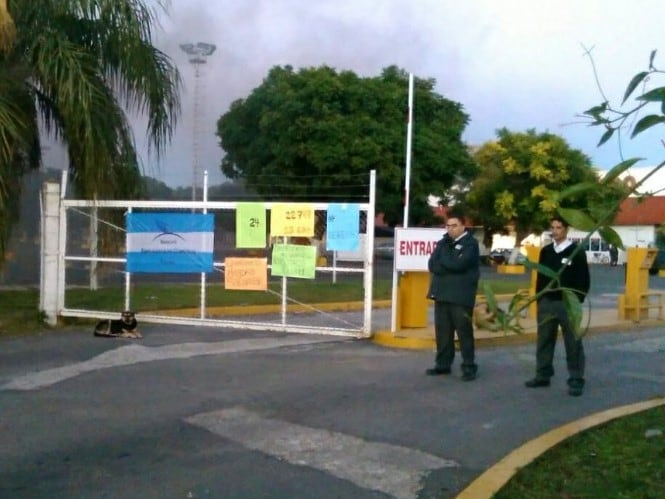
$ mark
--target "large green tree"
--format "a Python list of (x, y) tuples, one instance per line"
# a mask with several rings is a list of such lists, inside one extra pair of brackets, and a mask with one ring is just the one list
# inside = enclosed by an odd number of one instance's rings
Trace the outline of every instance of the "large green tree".
[(597, 212), (614, 209), (612, 201), (618, 199), (624, 192), (620, 184), (606, 186), (601, 197), (596, 190), (586, 188), (575, 193), (575, 186), (600, 185), (597, 172), (592, 166), (589, 158), (581, 151), (571, 148), (562, 137), (546, 132), (538, 134), (534, 129), (523, 132), (512, 132), (504, 128), (497, 131), (497, 139), (484, 144), (474, 152), (474, 157), (480, 168), (480, 174), (474, 181), (465, 199), (474, 220), (485, 228), (487, 234), (503, 232), (511, 225), (516, 234), (517, 244), (531, 233), (539, 233), (547, 227), (548, 219), (560, 209), (582, 209), (586, 212)]
[[(367, 196), (368, 171), (377, 170), (377, 209), (391, 226), (402, 221), (404, 197), (406, 128), (405, 118), (408, 104), (408, 74), (394, 66), (388, 67), (377, 77), (361, 77), (350, 71), (337, 71), (327, 66), (297, 70), (289, 66), (272, 68), (262, 83), (246, 98), (235, 101), (228, 112), (219, 119), (217, 133), (225, 153), (221, 168), (227, 177), (245, 179), (247, 187), (266, 197), (291, 197), (296, 200), (357, 201)], [(475, 166), (461, 138), (468, 119), (461, 105), (434, 93), (434, 79), (415, 79), (412, 161), (410, 189), (410, 224), (432, 222), (432, 210), (427, 204), (428, 194), (443, 196), (454, 182), (474, 176)]]
[(142, 194), (140, 168), (126, 110), (148, 117), (147, 133), (156, 152), (160, 153), (170, 139), (178, 112), (180, 76), (170, 59), (151, 44), (152, 32), (165, 5), (159, 0), (4, 0), (0, 6), (0, 259), (3, 255), (11, 221), (16, 213), (20, 181), (26, 170), (40, 166), (41, 155), (39, 123), (55, 139), (66, 144), (70, 160), (69, 166), (70, 176), (78, 195), (88, 198), (128, 198)]

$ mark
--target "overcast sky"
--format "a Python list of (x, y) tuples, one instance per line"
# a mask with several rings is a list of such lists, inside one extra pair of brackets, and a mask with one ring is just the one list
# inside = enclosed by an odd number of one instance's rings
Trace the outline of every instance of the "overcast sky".
[[(495, 137), (495, 130), (504, 126), (516, 132), (532, 128), (561, 135), (592, 158), (595, 166), (607, 169), (621, 160), (616, 141), (596, 148), (602, 131), (577, 123), (576, 115), (602, 101), (593, 74), (590, 59), (584, 55), (583, 45), (591, 48), (603, 90), (612, 103), (620, 100), (631, 76), (647, 67), (651, 49), (663, 49), (655, 64), (665, 68), (662, 0), (538, 0), (350, 0), (171, 0), (168, 16), (162, 19), (162, 30), (157, 34), (156, 45), (174, 59), (184, 77), (183, 113), (171, 147), (160, 161), (144, 155), (145, 172), (173, 186), (189, 186), (192, 182), (194, 69), (178, 46), (185, 42), (208, 42), (218, 46), (200, 75), (202, 107), (199, 143), (201, 169), (208, 169), (211, 184), (224, 181), (219, 165), (223, 153), (214, 134), (216, 121), (235, 99), (246, 97), (260, 83), (272, 66), (290, 64), (296, 68), (326, 65), (368, 76), (377, 76), (384, 67), (394, 64), (422, 78), (435, 78), (437, 93), (462, 104), (472, 120), (463, 137), (468, 144), (480, 144)], [(651, 133), (643, 140), (624, 141), (624, 156), (646, 156), (645, 165), (654, 164), (665, 155), (660, 139), (664, 133)], [(135, 129), (138, 145), (143, 149), (143, 129)]]

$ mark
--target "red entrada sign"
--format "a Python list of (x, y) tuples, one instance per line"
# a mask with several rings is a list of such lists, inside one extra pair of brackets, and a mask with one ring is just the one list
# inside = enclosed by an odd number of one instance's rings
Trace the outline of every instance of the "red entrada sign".
[(395, 269), (399, 271), (428, 271), (427, 262), (437, 243), (443, 236), (446, 231), (442, 228), (396, 228), (395, 233)]
[(398, 250), (400, 255), (408, 256), (429, 255), (433, 252), (436, 245), (436, 241), (421, 241), (401, 241), (400, 245)]

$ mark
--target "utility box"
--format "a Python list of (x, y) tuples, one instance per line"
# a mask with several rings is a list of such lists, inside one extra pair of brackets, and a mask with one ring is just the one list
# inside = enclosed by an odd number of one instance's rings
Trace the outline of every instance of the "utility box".
[(427, 327), (428, 321), (428, 311), (429, 301), (427, 298), (430, 277), (428, 272), (410, 271), (403, 274), (400, 279), (399, 286), (399, 301), (398, 310), (400, 314), (400, 324), (402, 328), (423, 328)]

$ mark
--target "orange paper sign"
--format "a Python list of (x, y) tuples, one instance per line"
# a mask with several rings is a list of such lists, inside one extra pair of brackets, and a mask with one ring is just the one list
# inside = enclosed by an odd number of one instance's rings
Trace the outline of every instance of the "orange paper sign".
[(236, 290), (267, 290), (267, 258), (251, 258), (229, 257), (225, 259), (224, 285), (225, 289)]

